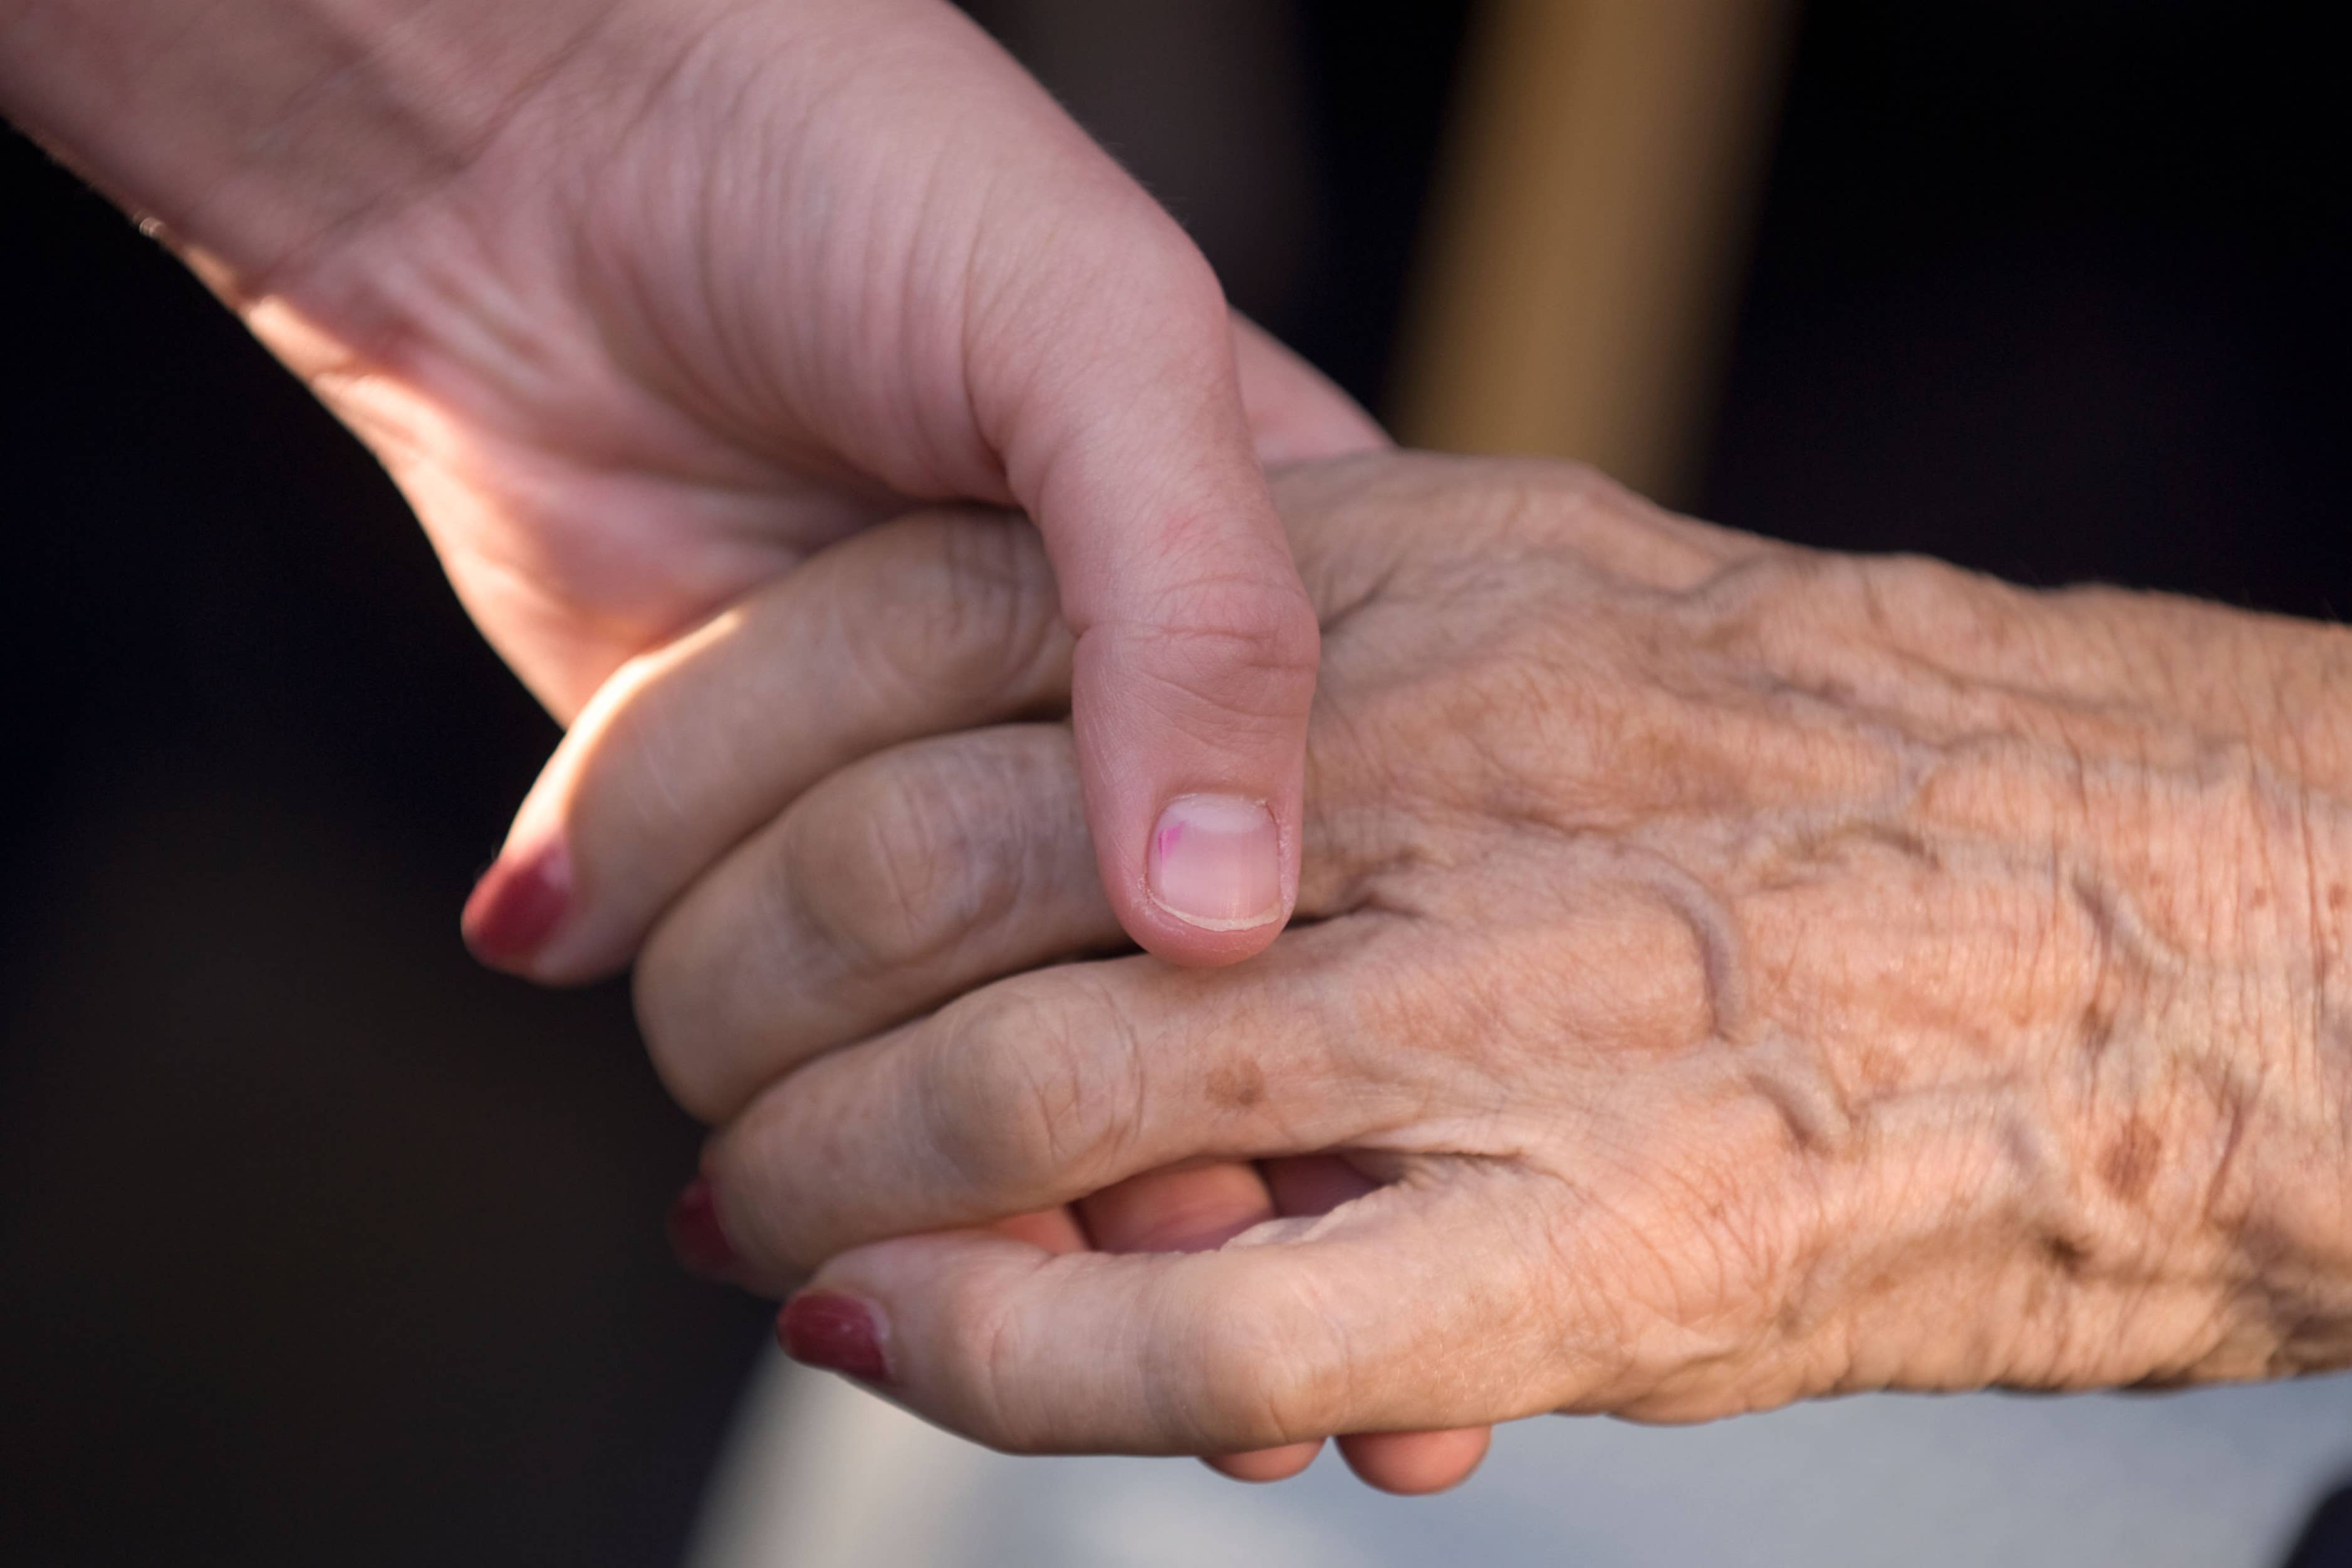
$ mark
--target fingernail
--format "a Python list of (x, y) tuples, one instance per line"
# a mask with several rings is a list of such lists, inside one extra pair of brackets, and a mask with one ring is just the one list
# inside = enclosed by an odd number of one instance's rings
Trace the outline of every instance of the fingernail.
[(678, 1193), (668, 1212), (667, 1228), (672, 1249), (682, 1268), (705, 1280), (726, 1281), (738, 1260), (719, 1224), (710, 1182), (698, 1177)]
[(816, 1291), (799, 1294), (786, 1303), (778, 1320), (777, 1335), (783, 1351), (795, 1361), (819, 1368), (841, 1373), (877, 1385), (891, 1381), (882, 1349), (878, 1312), (868, 1302), (836, 1292)]
[(553, 841), (535, 852), (518, 857), (502, 856), (483, 876), (467, 900), (460, 923), (466, 944), (480, 961), (495, 967), (515, 966), (526, 960), (545, 943), (562, 919), (571, 894), (571, 866), (562, 843)]
[(1264, 803), (1237, 797), (1198, 794), (1177, 797), (1163, 809), (1150, 842), (1147, 881), (1153, 900), (1193, 926), (1217, 931), (1244, 930), (1275, 921), (1281, 915), (1280, 841), (1273, 817)]

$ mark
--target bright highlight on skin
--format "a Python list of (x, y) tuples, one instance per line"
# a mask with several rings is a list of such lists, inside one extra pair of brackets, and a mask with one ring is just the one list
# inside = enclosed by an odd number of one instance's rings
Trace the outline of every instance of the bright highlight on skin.
[(1272, 923), (1282, 915), (1279, 831), (1264, 803), (1235, 797), (1201, 794), (1177, 797), (1165, 807), (1154, 831), (1148, 859), (1148, 885), (1154, 902), (1192, 925), (1213, 931), (1244, 931)]

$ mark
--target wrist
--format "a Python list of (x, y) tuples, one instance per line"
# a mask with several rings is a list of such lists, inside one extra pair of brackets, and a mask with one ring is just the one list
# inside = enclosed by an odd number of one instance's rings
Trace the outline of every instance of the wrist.
[(232, 289), (263, 285), (327, 239), (446, 183), (590, 46), (617, 8), (612, 0), (539, 0), (484, 6), (468, 0), (243, 0), (196, 13), (173, 0), (0, 0), (0, 109), (126, 208), (205, 258)]
[(2145, 736), (2137, 799), (2105, 819), (2093, 837), (2087, 896), (2102, 898), (2098, 995), (2084, 1009), (2077, 1186), (2140, 1246), (2130, 1288), (2182, 1330), (2152, 1371), (2159, 1380), (2252, 1377), (2352, 1364), (2352, 988), (2345, 967), (2352, 883), (2352, 797), (2347, 771), (2352, 638), (2340, 629), (2243, 615), (2178, 601), (2142, 601), (2132, 645), (2159, 679), (2166, 723)]
[[(1888, 975), (1888, 985), (1822, 988), (1802, 963), (1789, 963), (1787, 1033), (1829, 1042), (1836, 1081), (1917, 1113), (1832, 1192), (1815, 1247), (1836, 1265), (1809, 1270), (1816, 1302), (1878, 1323), (1925, 1360), (1892, 1372), (1873, 1362), (1856, 1385), (2087, 1386), (2257, 1376), (2352, 1363), (2352, 990), (2346, 904), (2352, 903), (2352, 633), (2173, 599), (2105, 591), (2031, 594), (1911, 566), (1868, 564), (1870, 628), (1837, 699), (1865, 698), (1878, 723), (1907, 737), (1897, 840), (1936, 872), (1918, 886), (1937, 912), (1924, 931), (1880, 918), (1845, 932), (1832, 976)], [(1949, 1333), (1904, 1337), (1924, 1309), (1853, 1297), (1843, 1282), (1910, 1270), (1902, 1257), (1927, 1234), (1946, 1255), (1974, 1257), (1966, 1354)], [(1866, 886), (1904, 888), (1913, 872), (1898, 863)], [(1811, 931), (1791, 951), (1832, 940)]]
[(2242, 868), (2234, 898), (2242, 962), (2263, 970), (2274, 1049), (2256, 1059), (2260, 1078), (2243, 1087), (2250, 1131), (2259, 1134), (2243, 1177), (2217, 1184), (2217, 1217), (2231, 1234), (2239, 1331), (2224, 1349), (2221, 1375), (2275, 1375), (2352, 1366), (2352, 631), (2263, 618), (2247, 628), (2273, 706), (2263, 726), (2274, 779), (2248, 806), (2265, 836), (2265, 854)]

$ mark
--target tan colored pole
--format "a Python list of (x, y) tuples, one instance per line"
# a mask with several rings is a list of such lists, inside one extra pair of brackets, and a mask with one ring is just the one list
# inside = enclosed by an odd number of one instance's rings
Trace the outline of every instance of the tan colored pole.
[(1635, 488), (1673, 500), (1691, 485), (1777, 109), (1794, 0), (1490, 0), (1465, 59), (1453, 141), (1443, 164), (1407, 325), (1395, 424), (1406, 442), (1449, 450), (1545, 454), (1586, 459)]

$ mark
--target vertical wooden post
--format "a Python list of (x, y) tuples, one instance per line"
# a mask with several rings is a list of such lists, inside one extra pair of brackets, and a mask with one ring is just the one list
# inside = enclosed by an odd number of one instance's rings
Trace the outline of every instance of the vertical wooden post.
[(1407, 326), (1395, 423), (1407, 443), (1460, 451), (1538, 453), (1586, 459), (1634, 487), (1673, 500), (1689, 486), (1778, 102), (1794, 0), (1489, 0), (1465, 59), (1453, 141), (1442, 170)]

